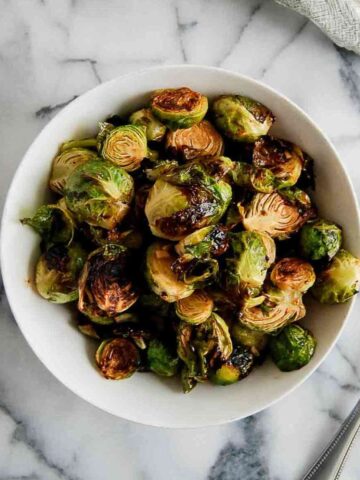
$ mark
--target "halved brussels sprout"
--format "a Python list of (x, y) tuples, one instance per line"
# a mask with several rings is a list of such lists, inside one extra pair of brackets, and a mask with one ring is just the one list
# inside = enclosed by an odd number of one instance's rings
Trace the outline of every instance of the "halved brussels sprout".
[(191, 285), (195, 288), (202, 288), (214, 282), (219, 272), (219, 266), (218, 261), (210, 257), (198, 258), (186, 253), (175, 260), (171, 267), (172, 271), (176, 274), (177, 278), (186, 284)]
[(175, 169), (179, 166), (177, 161), (175, 160), (164, 160), (156, 163), (152, 168), (146, 169), (144, 171), (146, 176), (148, 180), (154, 182), (160, 177), (163, 175), (168, 173)]
[(83, 148), (70, 148), (58, 154), (54, 159), (52, 165), (52, 169), (49, 181), (49, 185), (50, 189), (59, 194), (62, 195), (67, 180), (69, 176), (75, 168), (89, 160), (97, 158), (97, 153), (93, 151)]
[(247, 142), (253, 142), (260, 137), (267, 134), (275, 118), (271, 111), (266, 107), (258, 102), (250, 98), (238, 95), (224, 95), (217, 98), (213, 103), (212, 110), (215, 123), (221, 132), (228, 137), (236, 141)]
[(134, 191), (134, 183), (132, 177), (124, 170), (109, 162), (98, 159), (93, 159), (77, 167), (71, 174), (67, 181), (64, 194), (67, 206), (79, 222), (85, 222), (91, 225), (100, 227), (111, 230), (124, 218), (129, 211)]
[(146, 278), (152, 291), (158, 295), (164, 300), (171, 303), (191, 295), (195, 288), (191, 285), (188, 285), (178, 279), (171, 267), (176, 259), (175, 253), (173, 249), (173, 245), (159, 242), (155, 242), (148, 248), (146, 256)]
[(343, 303), (347, 301), (360, 290), (360, 260), (344, 249), (340, 249), (333, 258), (328, 266), (318, 276), (315, 284), (311, 291), (314, 297), (321, 303), (330, 304)]
[(253, 330), (237, 322), (232, 325), (231, 331), (231, 335), (233, 340), (236, 345), (242, 345), (247, 347), (255, 357), (259, 357), (265, 349), (268, 343), (269, 335), (259, 331)]
[(95, 357), (97, 365), (100, 370), (102, 375), (107, 379), (118, 380), (124, 379), (130, 377), (137, 369), (140, 364), (140, 358), (138, 350), (134, 344), (129, 340), (121, 338), (113, 338), (115, 339), (104, 340), (97, 349)]
[(127, 248), (121, 245), (115, 244), (108, 244), (97, 249), (89, 255), (79, 279), (79, 296), (78, 307), (79, 311), (91, 319), (93, 322), (103, 324), (110, 324), (114, 322), (114, 317), (120, 313), (129, 309), (138, 300), (138, 293), (134, 285), (132, 278), (134, 272), (131, 271), (129, 252)]
[(146, 131), (144, 127), (133, 125), (124, 125), (112, 129), (105, 137), (101, 149), (101, 154), (105, 160), (107, 160), (129, 172), (137, 170), (143, 160), (147, 155), (147, 144)]
[(292, 290), (282, 290), (275, 288), (267, 288), (260, 296), (246, 300), (240, 312), (239, 318), (241, 323), (253, 330), (257, 330), (266, 333), (271, 333), (275, 332), (289, 323), (299, 320), (305, 316), (306, 312), (302, 299), (302, 294)]
[(300, 232), (300, 244), (302, 255), (310, 260), (316, 261), (317, 260), (331, 260), (336, 254), (341, 247), (342, 239), (342, 231), (340, 227), (333, 223), (323, 219), (319, 219), (314, 222), (303, 226)]
[(275, 190), (276, 184), (276, 179), (272, 171), (266, 168), (258, 168), (254, 166), (244, 162), (236, 162), (235, 167), (232, 173), (232, 177), (235, 185), (257, 192), (267, 193), (271, 193)]
[(164, 343), (157, 339), (154, 339), (150, 341), (147, 351), (147, 362), (151, 371), (152, 371), (158, 375), (163, 376), (169, 377), (173, 376), (177, 373), (179, 362), (179, 358), (173, 354), (172, 354), (170, 350)]
[(257, 140), (254, 145), (253, 156), (252, 160), (255, 167), (260, 167), (270, 169), (276, 179), (277, 188), (283, 188), (290, 187), (296, 184), (300, 177), (304, 162), (304, 158), (303, 153), (299, 147), (287, 141), (275, 138), (270, 136), (266, 136)]
[(269, 347), (271, 356), (274, 362), (281, 371), (291, 371), (299, 369), (308, 364), (314, 354), (316, 346), (316, 341), (311, 332), (298, 325), (288, 325), (281, 331), (279, 335), (270, 339)]
[(170, 156), (177, 158), (179, 157), (187, 161), (204, 157), (217, 157), (222, 155), (224, 150), (224, 144), (221, 136), (209, 122), (205, 120), (186, 129), (178, 129), (167, 133), (165, 147)]
[(291, 234), (297, 231), (309, 218), (309, 213), (286, 200), (277, 191), (270, 194), (259, 193), (255, 195), (249, 205), (245, 207), (240, 204), (238, 205), (243, 225), (246, 230), (253, 231), (264, 232), (274, 238), (285, 239)]
[(292, 257), (282, 259), (275, 264), (270, 275), (270, 279), (274, 285), (281, 289), (291, 289), (299, 292), (304, 293), (310, 288), (312, 287), (315, 282), (316, 278), (314, 270), (311, 264), (301, 259)]
[(40, 256), (35, 269), (35, 285), (40, 295), (47, 300), (54, 303), (65, 303), (77, 300), (78, 296), (78, 277), (86, 259), (86, 253), (80, 246), (74, 243), (68, 247), (60, 245), (53, 246)]
[(154, 141), (158, 142), (162, 140), (166, 133), (166, 126), (157, 119), (149, 108), (143, 108), (131, 114), (129, 120), (132, 125), (142, 126), (146, 128), (146, 136), (148, 141)]
[(203, 290), (196, 290), (193, 294), (187, 297), (176, 302), (176, 307), (175, 307), (177, 316), (182, 320), (191, 324), (199, 324), (205, 322), (209, 318), (211, 314), (213, 309), (214, 303), (211, 297)]
[(232, 193), (230, 185), (223, 181), (216, 181), (205, 173), (199, 165), (191, 164), (174, 170), (158, 179), (150, 190), (145, 207), (145, 212), (151, 230), (154, 236), (171, 240), (179, 240), (196, 230), (211, 224), (217, 223), (225, 212), (230, 202)]
[(232, 384), (246, 377), (252, 371), (254, 364), (254, 356), (251, 352), (250, 349), (243, 345), (237, 345), (234, 349), (229, 359), (219, 365), (218, 367), (210, 376), (211, 381), (216, 384), (224, 386)]
[(75, 224), (70, 214), (65, 205), (61, 201), (58, 204), (44, 205), (38, 208), (33, 217), (21, 219), (21, 223), (30, 226), (41, 236), (47, 247), (57, 244), (69, 245), (73, 240), (75, 229)]
[(267, 252), (262, 236), (255, 232), (248, 232), (244, 231), (237, 233), (233, 233), (229, 235), (230, 239), (230, 244), (231, 254), (226, 260), (225, 282), (227, 290), (238, 296), (247, 295), (258, 295), (265, 279), (269, 263)]
[(89, 138), (70, 140), (65, 142), (60, 145), (59, 152), (61, 153), (66, 151), (67, 150), (75, 148), (94, 149), (96, 150), (97, 146), (97, 138), (91, 137), (93, 138)]
[(226, 230), (222, 225), (212, 225), (195, 231), (185, 237), (176, 244), (175, 248), (177, 255), (189, 255), (196, 258), (203, 258), (211, 256), (219, 256), (226, 252), (229, 246)]
[(188, 128), (202, 120), (207, 112), (208, 106), (208, 101), (206, 97), (186, 87), (174, 89), (172, 88), (157, 90), (153, 93), (151, 101), (151, 109), (155, 116), (157, 117), (171, 129)]
[(217, 346), (217, 354), (219, 354), (221, 359), (225, 361), (225, 360), (229, 359), (233, 351), (233, 346), (228, 326), (222, 317), (220, 317), (217, 313), (213, 312), (210, 318), (213, 328), (213, 334), (216, 340)]

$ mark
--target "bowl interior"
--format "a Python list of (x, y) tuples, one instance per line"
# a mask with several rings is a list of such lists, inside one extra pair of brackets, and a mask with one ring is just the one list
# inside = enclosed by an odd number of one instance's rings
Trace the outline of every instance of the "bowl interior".
[(8, 194), (2, 225), (2, 265), (5, 287), (15, 317), (24, 335), (37, 356), (57, 378), (78, 395), (97, 406), (120, 417), (146, 424), (171, 427), (192, 427), (216, 424), (247, 416), (266, 407), (300, 384), (321, 362), (336, 340), (345, 322), (351, 303), (330, 307), (312, 304), (304, 324), (310, 327), (318, 340), (318, 346), (312, 362), (301, 370), (284, 374), (268, 362), (243, 381), (226, 388), (215, 387), (211, 385), (199, 385), (190, 395), (183, 395), (177, 381), (163, 380), (151, 374), (137, 374), (125, 381), (108, 381), (100, 376), (94, 365), (93, 356), (96, 344), (82, 336), (73, 325), (70, 309), (49, 303), (39, 297), (29, 284), (38, 252), (39, 239), (30, 229), (22, 226), (18, 218), (29, 215), (46, 199), (47, 183), (52, 159), (61, 143), (67, 139), (86, 136), (94, 133), (98, 121), (113, 113), (130, 111), (146, 103), (150, 91), (163, 87), (178, 87), (186, 85), (211, 97), (224, 93), (240, 93), (255, 98), (269, 107), (275, 113), (277, 120), (271, 132), (297, 143), (316, 160), (317, 187), (314, 197), (322, 215), (344, 226), (346, 247), (355, 254), (360, 255), (359, 224), (356, 201), (350, 182), (334, 150), (322, 133), (302, 111), (286, 99), (267, 87), (243, 76), (213, 68), (188, 66), (159, 68), (121, 77), (100, 86), (80, 97), (58, 114), (45, 128), (31, 146), (19, 167)]

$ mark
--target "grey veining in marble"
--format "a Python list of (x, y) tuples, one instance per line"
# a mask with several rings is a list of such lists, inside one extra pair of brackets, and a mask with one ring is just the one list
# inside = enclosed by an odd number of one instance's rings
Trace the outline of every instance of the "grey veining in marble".
[[(258, 78), (281, 91), (305, 109), (334, 141), (352, 178), (356, 191), (360, 195), (360, 58), (336, 46), (306, 19), (267, 0), (22, 0), (0, 0), (0, 201), (2, 206), (9, 183), (22, 156), (37, 133), (61, 108), (88, 89), (118, 75), (150, 66), (185, 62), (221, 66)], [(0, 480), (166, 480), (171, 479), (202, 480), (298, 480), (319, 454), (360, 395), (360, 328), (358, 303), (338, 345), (317, 372), (295, 392), (268, 410), (248, 419), (228, 425), (190, 431), (163, 430), (132, 424), (110, 416), (85, 403), (57, 382), (33, 354), (20, 333), (10, 312), (2, 288), (0, 290)], [(348, 468), (346, 480), (359, 480), (360, 462)]]

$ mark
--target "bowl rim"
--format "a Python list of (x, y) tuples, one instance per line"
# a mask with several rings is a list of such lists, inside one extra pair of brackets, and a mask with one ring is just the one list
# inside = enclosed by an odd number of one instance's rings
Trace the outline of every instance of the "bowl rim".
[(69, 385), (67, 381), (61, 378), (47, 365), (46, 360), (37, 349), (35, 343), (25, 331), (22, 326), (22, 321), (17, 318), (17, 300), (7, 277), (7, 266), (5, 246), (5, 234), (8, 212), (12, 200), (16, 194), (14, 190), (17, 180), (22, 174), (28, 157), (30, 157), (39, 137), (64, 115), (87, 97), (92, 95), (97, 89), (101, 89), (105, 85), (115, 84), (119, 80), (134, 77), (138, 78), (149, 73), (161, 72), (180, 69), (185, 70), (198, 70), (223, 74), (252, 83), (268, 91), (292, 106), (297, 112), (304, 117), (314, 130), (323, 137), (337, 161), (338, 165), (347, 181), (349, 186), (349, 192), (356, 211), (356, 217), (353, 222), (354, 227), (357, 231), (357, 235), (360, 239), (360, 213), (358, 199), (350, 177), (338, 153), (329, 137), (302, 108), (279, 91), (263, 82), (243, 74), (223, 68), (204, 65), (190, 64), (172, 64), (170, 65), (161, 65), (137, 70), (115, 77), (88, 90), (69, 103), (48, 122), (44, 126), (32, 141), (18, 165), (7, 190), (1, 221), (0, 244), (0, 263), (5, 293), (12, 313), (21, 332), (34, 354), (52, 375), (64, 386), (79, 397), (99, 409), (119, 418), (132, 422), (145, 425), (164, 428), (189, 429), (206, 427), (226, 424), (258, 413), (272, 406), (300, 387), (321, 365), (326, 359), (335, 346), (349, 321), (355, 302), (355, 296), (348, 303), (349, 307), (342, 324), (332, 342), (318, 362), (299, 380), (291, 387), (263, 406), (251, 409), (246, 415), (241, 414), (225, 420), (213, 420), (203, 421), (195, 426), (181, 425), (177, 422), (169, 422), (165, 425), (158, 422), (139, 420), (125, 413), (121, 416), (110, 408), (103, 407), (99, 402), (88, 399), (77, 386)]

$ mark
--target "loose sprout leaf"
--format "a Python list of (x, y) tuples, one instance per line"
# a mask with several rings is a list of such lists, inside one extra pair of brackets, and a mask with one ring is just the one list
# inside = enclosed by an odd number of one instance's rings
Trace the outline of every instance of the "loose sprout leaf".
[(168, 377), (174, 376), (177, 373), (179, 361), (178, 357), (173, 355), (165, 344), (161, 342), (157, 338), (150, 341), (149, 346), (147, 350), (147, 359), (149, 366), (150, 370), (158, 375)]

